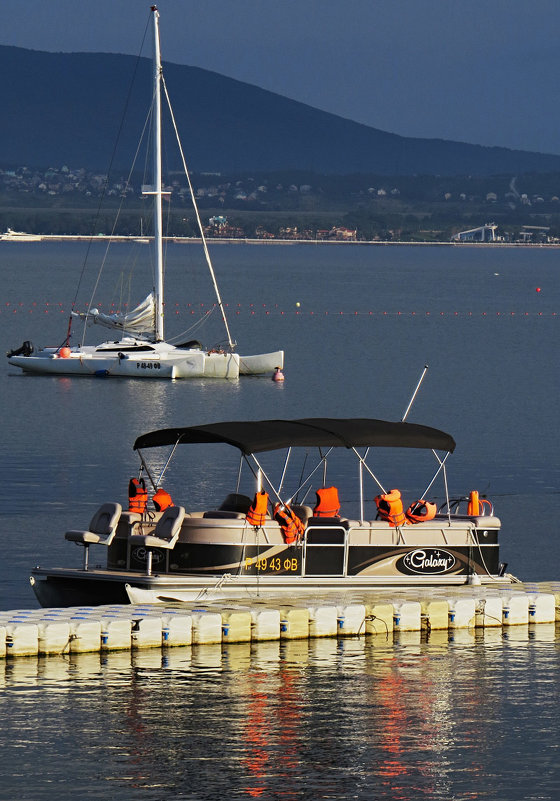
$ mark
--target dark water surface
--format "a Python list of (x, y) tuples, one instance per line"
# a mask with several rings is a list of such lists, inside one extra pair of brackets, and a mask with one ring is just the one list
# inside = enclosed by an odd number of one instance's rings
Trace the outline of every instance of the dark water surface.
[(4, 777), (4, 797), (38, 801), (54, 798), (175, 799), (263, 798), (268, 799), (372, 799), (412, 801), (418, 799), (531, 799), (556, 800), (560, 789), (558, 762), (558, 640), (553, 627), (539, 626), (535, 638), (523, 626), (504, 637), (500, 631), (458, 632), (450, 643), (446, 633), (436, 633), (422, 643), (419, 634), (403, 634), (388, 643), (385, 638), (300, 642), (173, 649), (163, 658), (160, 651), (21, 660), (7, 663), (0, 678), (3, 728), (0, 763)]
[[(450, 431), (458, 443), (449, 465), (450, 492), (486, 491), (503, 523), (502, 558), (516, 575), (530, 581), (559, 579), (560, 536), (557, 511), (560, 470), (558, 446), (560, 251), (503, 248), (218, 245), (213, 258), (241, 354), (286, 349), (286, 381), (281, 386), (269, 380), (155, 382), (23, 376), (4, 362), (0, 373), (3, 431), (0, 446), (2, 466), (0, 609), (36, 606), (27, 578), (33, 564), (80, 564), (81, 551), (63, 540), (64, 530), (84, 526), (101, 501), (125, 501), (128, 478), (137, 471), (131, 444), (138, 435), (154, 428), (235, 419), (329, 416), (401, 417), (425, 362), (430, 369), (408, 419)], [(556, 799), (559, 791), (558, 638), (538, 626), (536, 638), (526, 630), (423, 640), (332, 642), (186, 652), (25, 660), (0, 666), (2, 721), (0, 760), (7, 798), (211, 799), (221, 797), (376, 799)], [(86, 248), (83, 244), (0, 243), (0, 334), (4, 352), (29, 338), (39, 346), (61, 342)], [(188, 328), (213, 301), (204, 272), (190, 273), (199, 256), (195, 246), (177, 245), (169, 248), (167, 314), (170, 337)], [(187, 508), (231, 490), (231, 476), (222, 474), (227, 455), (207, 449), (178, 473), (178, 489)], [(399, 486), (406, 497), (417, 498), (430, 476), (409, 457), (387, 461), (384, 454), (378, 471), (386, 486)], [(354, 474), (340, 477), (343, 505), (357, 502)], [(195, 335), (211, 344), (222, 337), (213, 314), (207, 331)], [(116, 258), (130, 263), (129, 246), (121, 245)], [(106, 305), (121, 292), (108, 282)], [(150, 287), (141, 286), (131, 300), (140, 300)]]

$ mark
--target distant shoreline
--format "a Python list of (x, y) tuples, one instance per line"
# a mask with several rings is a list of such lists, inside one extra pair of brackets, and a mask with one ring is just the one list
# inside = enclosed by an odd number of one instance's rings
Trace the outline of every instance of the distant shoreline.
[[(270, 246), (311, 245), (364, 246), (411, 246), (464, 248), (468, 247), (481, 248), (522, 248), (555, 249), (560, 248), (560, 243), (530, 243), (474, 242), (429, 242), (381, 240), (362, 240), (350, 241), (315, 239), (274, 239), (240, 238), (216, 238), (206, 237), (208, 244), (261, 245)], [(98, 235), (94, 236), (74, 235), (29, 235), (30, 239), (24, 236), (15, 237), (0, 236), (0, 242), (34, 243), (39, 242), (72, 242), (109, 241), (127, 243), (132, 242), (149, 243), (150, 239), (138, 236), (120, 236)], [(164, 237), (164, 241), (179, 244), (201, 244), (201, 237)]]

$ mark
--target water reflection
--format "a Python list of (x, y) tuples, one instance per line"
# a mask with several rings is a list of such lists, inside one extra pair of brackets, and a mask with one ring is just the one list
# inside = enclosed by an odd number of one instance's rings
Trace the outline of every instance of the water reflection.
[[(86, 524), (94, 508), (107, 499), (126, 500), (127, 481), (138, 463), (131, 449), (135, 437), (153, 428), (234, 419), (348, 415), (394, 419), (402, 414), (421, 365), (429, 360), (430, 374), (414, 407), (414, 419), (451, 431), (460, 445), (452, 469), (453, 492), (485, 488), (497, 503), (504, 530), (503, 559), (527, 580), (556, 580), (559, 541), (534, 529), (534, 508), (548, 508), (559, 478), (556, 438), (546, 435), (556, 414), (557, 323), (558, 289), (556, 251), (387, 248), (253, 248), (220, 246), (217, 256), (224, 297), (246, 310), (235, 316), (235, 334), (248, 352), (279, 345), (286, 348), (286, 382), (280, 387), (269, 380), (154, 382), (19, 376), (4, 361), (3, 408), (8, 425), (0, 453), (6, 466), (2, 481), (6, 502), (0, 511), (0, 525), (6, 557), (0, 585), (0, 609), (35, 605), (27, 578), (32, 564), (79, 564), (82, 556), (64, 542), (63, 531)], [(40, 801), (60, 797), (167, 800), (243, 797), (269, 799), (477, 799), (556, 799), (559, 782), (556, 753), (560, 729), (555, 701), (559, 695), (558, 643), (552, 626), (432, 634), (428, 642), (417, 634), (354, 640), (277, 643), (146, 652), (0, 661), (1, 767), (7, 796)], [(17, 245), (4, 252), (4, 295), (12, 302), (52, 297), (53, 286), (73, 286), (80, 247), (50, 244), (43, 247)], [(178, 493), (189, 507), (228, 491), (221, 452), (195, 458), (178, 476)], [(57, 315), (18, 313), (1, 318), (7, 347), (30, 338), (38, 345), (60, 341), (61, 322)], [(403, 458), (395, 463), (395, 486), (418, 487), (418, 477)], [(484, 392), (473, 392), (472, 354), (484, 354)], [(547, 297), (527, 296), (527, 279), (537, 270)], [(280, 311), (250, 315), (246, 304), (273, 304)], [(181, 302), (206, 301), (188, 281)], [(348, 350), (362, 345), (363, 359), (348, 359)], [(305, 314), (293, 315), (294, 287)], [(394, 371), (394, 353), (403, 354), (401, 369)]]
[[(525, 799), (530, 788), (540, 787), (542, 798), (550, 798), (558, 773), (555, 751), (560, 725), (549, 702), (559, 693), (558, 639), (554, 625), (479, 631), (435, 632), (428, 641), (418, 633), (343, 640), (296, 641), (114, 653), (4, 661), (0, 668), (0, 710), (6, 723), (1, 738), (0, 761), (12, 777), (12, 792), (26, 787), (27, 798), (43, 799), (52, 783), (85, 786), (84, 799), (107, 791), (114, 798), (216, 798), (222, 795), (269, 799), (334, 798), (419, 799), (502, 799), (506, 783), (508, 799)], [(35, 769), (23, 778), (21, 758)], [(66, 768), (68, 752), (73, 753), (71, 777)]]

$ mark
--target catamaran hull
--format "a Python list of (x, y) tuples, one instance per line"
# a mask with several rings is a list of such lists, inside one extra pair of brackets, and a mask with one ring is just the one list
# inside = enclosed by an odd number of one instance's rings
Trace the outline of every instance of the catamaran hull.
[(51, 375), (109, 376), (113, 377), (167, 379), (200, 378), (218, 378), (235, 379), (241, 375), (259, 375), (273, 372), (275, 367), (283, 367), (283, 351), (278, 351), (268, 354), (241, 357), (237, 354), (201, 351), (197, 349), (187, 350), (179, 349), (167, 352), (150, 354), (141, 358), (135, 355), (115, 356), (100, 355), (93, 347), (91, 351), (84, 349), (79, 351), (73, 350), (68, 358), (61, 358), (55, 349), (48, 349), (29, 356), (11, 356), (8, 362), (28, 373)]
[(58, 375), (104, 376), (134, 378), (169, 379), (192, 378), (239, 378), (239, 356), (235, 354), (209, 354), (197, 351), (193, 351), (179, 356), (162, 357), (151, 356), (147, 359), (132, 357), (121, 359), (117, 357), (108, 359), (87, 355), (73, 355), (67, 358), (58, 358), (51, 355), (26, 357), (20, 356), (10, 358), (9, 363), (20, 368), (27, 373)]
[(248, 356), (240, 356), (239, 371), (240, 375), (259, 375), (273, 373), (277, 367), (282, 369), (284, 365), (284, 351), (280, 350), (274, 352), (263, 354)]

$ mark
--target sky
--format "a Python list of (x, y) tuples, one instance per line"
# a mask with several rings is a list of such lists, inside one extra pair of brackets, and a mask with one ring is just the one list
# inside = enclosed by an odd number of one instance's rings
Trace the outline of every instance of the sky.
[[(560, 154), (560, 4), (559, 0), (381, 0), (171, 0), (159, 0), (162, 59), (208, 69), (365, 124), (405, 136), (436, 138)], [(150, 3), (129, 0), (2, 0), (1, 44), (48, 51), (138, 53), (149, 16)]]

